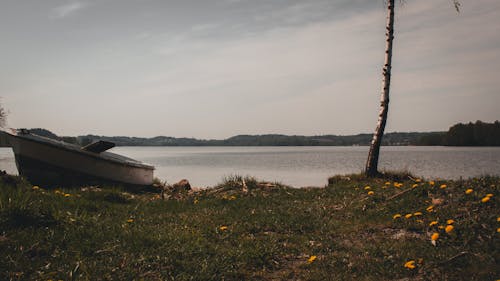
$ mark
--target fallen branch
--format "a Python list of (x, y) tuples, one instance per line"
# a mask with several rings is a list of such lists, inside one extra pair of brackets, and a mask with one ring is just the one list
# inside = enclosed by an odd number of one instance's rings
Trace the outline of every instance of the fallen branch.
[(400, 196), (412, 190), (413, 189), (408, 189), (406, 190), (405, 190), (390, 197), (385, 200), (391, 200)]
[(458, 258), (469, 254), (474, 255), (474, 254), (467, 251), (462, 251), (464, 252), (461, 252), (455, 255), (444, 261), (439, 263), (439, 265), (443, 265), (452, 261)]

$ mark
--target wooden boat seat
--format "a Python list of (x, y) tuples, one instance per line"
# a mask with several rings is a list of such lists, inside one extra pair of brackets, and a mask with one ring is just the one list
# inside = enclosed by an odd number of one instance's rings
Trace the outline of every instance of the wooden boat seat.
[(83, 147), (82, 146), (82, 150), (83, 150), (95, 153), (101, 153), (105, 151), (114, 147), (115, 147), (115, 143), (112, 142), (99, 140)]

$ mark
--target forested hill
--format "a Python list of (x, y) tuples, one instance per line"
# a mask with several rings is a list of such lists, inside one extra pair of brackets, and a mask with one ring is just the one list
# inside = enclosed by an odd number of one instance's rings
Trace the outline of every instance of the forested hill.
[[(178, 138), (163, 136), (148, 138), (120, 136), (107, 136), (89, 135), (74, 137), (59, 137), (46, 129), (29, 129), (32, 133), (81, 145), (85, 145), (97, 140), (105, 140), (113, 142), (118, 146), (365, 146), (370, 144), (372, 138), (372, 134), (363, 134), (344, 136), (333, 135), (311, 136), (292, 136), (276, 134), (256, 135), (241, 135), (235, 136), (222, 140), (206, 140), (191, 138)], [(462, 124), (457, 124), (453, 126), (446, 132), (398, 132), (386, 133), (383, 138), (383, 145), (434, 145), (457, 146), (500, 146), (500, 124), (498, 120), (493, 123), (487, 123), (479, 121), (474, 123)]]
[[(371, 134), (361, 134), (349, 136), (324, 135), (322, 136), (291, 136), (275, 134), (268, 134), (264, 135), (240, 135), (222, 140), (203, 140), (192, 138), (178, 138), (161, 136), (150, 138), (146, 138), (119, 136), (110, 137), (106, 136), (88, 135), (75, 137), (62, 137), (61, 139), (67, 142), (76, 143), (83, 146), (97, 140), (104, 140), (113, 142), (118, 146), (354, 146), (364, 146), (370, 144), (372, 136)], [(384, 136), (383, 145), (413, 145), (417, 143), (419, 139), (430, 133), (389, 133)]]
[(496, 121), (493, 123), (487, 123), (478, 121), (475, 123), (461, 124), (457, 124), (451, 127), (447, 133), (443, 141), (446, 145), (455, 146), (500, 146), (500, 122)]

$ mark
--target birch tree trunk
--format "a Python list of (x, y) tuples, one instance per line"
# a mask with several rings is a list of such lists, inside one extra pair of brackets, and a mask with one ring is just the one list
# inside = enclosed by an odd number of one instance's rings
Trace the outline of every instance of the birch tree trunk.
[(378, 175), (378, 163), (380, 148), (384, 132), (387, 119), (389, 103), (389, 97), (391, 73), (392, 55), (392, 49), (394, 34), (394, 22), (395, 0), (389, 0), (387, 6), (388, 11), (387, 12), (386, 39), (385, 60), (383, 68), (383, 74), (381, 98), (381, 106), (377, 124), (370, 147), (365, 169), (365, 174), (370, 177)]

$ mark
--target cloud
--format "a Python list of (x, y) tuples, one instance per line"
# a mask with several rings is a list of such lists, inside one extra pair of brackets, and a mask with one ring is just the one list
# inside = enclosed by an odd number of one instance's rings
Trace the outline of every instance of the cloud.
[[(172, 90), (172, 84), (178, 84), (180, 92), (183, 88), (190, 91), (194, 88), (206, 89), (207, 84), (214, 84), (218, 85), (247, 83), (251, 85), (255, 83), (259, 84), (268, 80), (278, 82), (283, 78), (291, 79), (293, 83), (299, 80), (313, 79), (330, 75), (332, 80), (337, 80), (361, 73), (356, 67), (362, 68), (366, 63), (373, 64), (380, 56), (370, 46), (374, 43), (369, 36), (347, 37), (342, 35), (346, 33), (370, 32), (377, 19), (379, 11), (342, 21), (322, 22), (301, 27), (287, 28), (280, 28), (256, 35), (222, 42), (202, 41), (192, 38), (186, 37), (178, 41), (168, 40), (158, 53), (173, 56), (182, 61), (174, 70), (161, 73), (155, 72), (156, 80), (162, 82), (172, 80), (168, 87)], [(196, 80), (198, 83), (187, 83), (181, 79)], [(382, 24), (375, 30), (383, 28)]]
[[(173, 104), (189, 104), (197, 114), (187, 118), (184, 134), (213, 136), (211, 132), (206, 132), (196, 126), (196, 120), (211, 120), (233, 133), (249, 133), (276, 132), (310, 134), (330, 132), (343, 133), (371, 132), (377, 116), (383, 58), (385, 13), (383, 9), (376, 9), (351, 17), (295, 26), (278, 27), (247, 36), (218, 41), (197, 37), (187, 31), (181, 40), (166, 39), (161, 61), (169, 62), (169, 67), (153, 71), (143, 85), (148, 85), (145, 95), (158, 102), (168, 98)], [(493, 78), (499, 73), (498, 60), (495, 56), (498, 52), (497, 36), (495, 35), (499, 22), (486, 7), (475, 7), (458, 15), (449, 3), (436, 7), (432, 2), (412, 3), (399, 9), (394, 59), (393, 94), (389, 130), (442, 130), (457, 121), (478, 119), (489, 120), (496, 113), (488, 107), (484, 110), (466, 113), (466, 105), (483, 104), (499, 99), (491, 96), (493, 89), (498, 89), (498, 79)], [(438, 119), (427, 112), (442, 112), (442, 108), (452, 108)], [(346, 116), (352, 116), (347, 127), (343, 122)], [(182, 114), (173, 107), (168, 111)], [(417, 122), (414, 115), (422, 116)], [(230, 120), (223, 116), (233, 116)], [(211, 112), (209, 117), (202, 115)]]
[(194, 32), (203, 32), (219, 27), (219, 24), (211, 23), (207, 23), (209, 24), (199, 24), (195, 25), (190, 29)]
[[(33, 41), (48, 51), (27, 66), (16, 61), (11, 68), (30, 70), (3, 76), (0, 91), (7, 92), (6, 103), (15, 102), (11, 120), (23, 127), (58, 127), (66, 134), (86, 133), (88, 128), (95, 128), (95, 133), (108, 134), (153, 135), (160, 134), (214, 138), (227, 137), (238, 133), (347, 134), (372, 131), (377, 117), (380, 92), (384, 45), (385, 12), (380, 1), (379, 7), (365, 8), (364, 0), (338, 0), (339, 5), (324, 6), (325, 1), (309, 2), (291, 1), (289, 5), (272, 5), (267, 1), (259, 6), (252, 1), (235, 2), (231, 10), (215, 11), (212, 6), (193, 6), (193, 13), (183, 13), (185, 6), (168, 5), (171, 16), (149, 6), (135, 17), (138, 2), (131, 1), (117, 9), (116, 2), (107, 1), (100, 10), (83, 10), (90, 0), (73, 0), (52, 10), (54, 18), (68, 18), (77, 15), (85, 24), (85, 32), (71, 33), (77, 40), (68, 40), (57, 32), (43, 38), (57, 39), (49, 42)], [(500, 64), (498, 56), (500, 45), (498, 12), (500, 5), (496, 0), (477, 0), (457, 14), (450, 1), (421, 0), (398, 5), (391, 91), (391, 107), (387, 131), (442, 130), (455, 123), (479, 119), (490, 121), (498, 118)], [(68, 117), (63, 124), (55, 110)], [(76, 103), (83, 105), (78, 110), (66, 105)], [(103, 12), (108, 8), (116, 12), (116, 16)], [(37, 104), (37, 112), (31, 112), (31, 104)], [(252, 17), (261, 14), (262, 23)], [(100, 100), (99, 104), (92, 103), (94, 97)]]
[(86, 3), (75, 1), (76, 2), (72, 2), (61, 5), (52, 9), (52, 11), (51, 18), (56, 19), (61, 19), (70, 16), (74, 14), (78, 11), (86, 7), (87, 5)]

